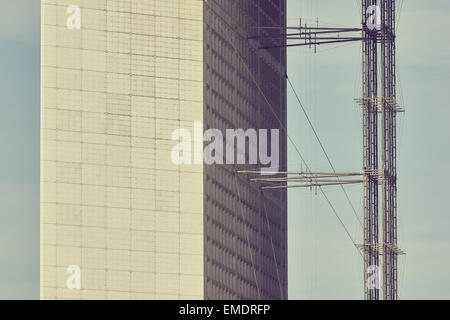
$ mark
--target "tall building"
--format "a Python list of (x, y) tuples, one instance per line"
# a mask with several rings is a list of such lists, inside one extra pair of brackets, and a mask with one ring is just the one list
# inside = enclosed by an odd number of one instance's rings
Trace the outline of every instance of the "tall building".
[[(282, 128), (286, 123), (285, 49), (258, 50), (259, 43), (247, 39), (247, 35), (264, 32), (255, 26), (285, 26), (285, 0), (165, 0), (42, 0), (41, 77), (41, 299), (278, 299), (287, 297), (287, 209), (285, 192), (260, 192), (255, 184), (236, 173), (237, 168), (252, 168), (256, 165), (186, 164), (178, 165), (171, 160), (174, 146), (173, 133), (180, 128), (195, 134), (195, 123), (203, 123), (203, 129), (266, 128)], [(286, 137), (281, 130), (280, 167), (286, 167)], [(195, 141), (192, 149), (201, 155), (202, 145)]]

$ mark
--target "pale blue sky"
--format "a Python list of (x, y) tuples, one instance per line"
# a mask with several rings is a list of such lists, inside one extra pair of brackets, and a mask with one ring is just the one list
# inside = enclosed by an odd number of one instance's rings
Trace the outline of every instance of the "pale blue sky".
[(39, 298), (39, 134), (40, 38), (40, 0), (0, 0), (0, 151), (0, 299), (11, 298)]
[[(401, 299), (431, 299), (450, 298), (450, 217), (447, 203), (450, 151), (448, 92), (450, 81), (450, 29), (447, 22), (450, 14), (450, 3), (446, 0), (423, 1), (417, 0), (405, 0), (398, 25), (397, 56), (399, 85), (398, 90), (399, 100), (407, 112), (399, 116), (398, 127), (399, 140), (398, 169), (398, 184), (399, 246), (408, 253), (399, 260), (399, 294)], [(342, 171), (362, 171), (362, 144), (361, 113), (353, 99), (361, 96), (361, 51), (359, 42), (332, 49), (323, 46), (316, 55), (309, 49), (289, 49), (289, 74), (301, 97), (337, 170)], [(362, 260), (321, 195), (314, 196), (314, 192), (296, 190), (289, 193), (289, 298), (340, 298), (359, 299), (363, 297)], [(321, 22), (349, 26), (360, 25), (359, 0), (289, 0), (289, 24), (298, 25), (298, 16), (315, 21), (317, 16)], [(330, 170), (291, 92), (289, 90), (289, 132), (308, 159), (310, 166), (315, 169)], [(329, 195), (356, 242), (362, 243), (362, 231), (340, 188), (330, 188)], [(362, 186), (347, 187), (358, 213), (362, 218)], [(296, 154), (291, 147), (289, 155), (291, 165), (299, 164)]]
[[(401, 299), (450, 298), (450, 217), (445, 202), (449, 193), (446, 184), (450, 177), (448, 165), (450, 161), (448, 122), (450, 111), (447, 107), (450, 69), (450, 31), (447, 22), (450, 12), (450, 3), (446, 0), (423, 1), (419, 0), (404, 0), (398, 31), (398, 70), (400, 78), (399, 94), (407, 112), (399, 118), (399, 244), (408, 254), (400, 259), (399, 286)], [(0, 241), (0, 298), (39, 298), (39, 55), (40, 5), (38, 0), (0, 0), (0, 90), (1, 96), (0, 119)], [(361, 114), (353, 99), (360, 96), (360, 44), (351, 44), (339, 48), (323, 47), (314, 55), (309, 49), (289, 49), (289, 74), (300, 95), (337, 170), (342, 171), (361, 171)], [(320, 194), (305, 190), (294, 190), (289, 195), (289, 293), (291, 299), (343, 298), (362, 299), (362, 260)], [(359, 0), (289, 0), (289, 24), (296, 25), (299, 17), (318, 19), (323, 23), (351, 26), (359, 25)], [(313, 169), (329, 170), (328, 165), (289, 90), (289, 132)], [(340, 188), (331, 188), (326, 191), (356, 241), (361, 243), (362, 233)], [(361, 215), (362, 192), (361, 185), (347, 188), (357, 212)], [(290, 157), (291, 169), (299, 168), (299, 161), (291, 148)]]

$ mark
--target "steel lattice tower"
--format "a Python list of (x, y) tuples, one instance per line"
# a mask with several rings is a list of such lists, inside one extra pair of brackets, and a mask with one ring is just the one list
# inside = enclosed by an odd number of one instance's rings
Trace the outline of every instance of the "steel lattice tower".
[[(383, 299), (388, 300), (397, 299), (397, 256), (400, 252), (397, 247), (397, 213), (396, 140), (396, 114), (398, 110), (396, 102), (395, 55), (395, 0), (362, 0), (363, 47), (363, 86), (362, 90), (364, 151), (364, 170), (365, 174), (364, 191), (364, 229), (365, 299), (370, 300), (379, 300), (379, 286), (370, 284), (369, 277), (378, 277), (379, 258), (382, 253), (383, 291)], [(370, 8), (379, 5), (381, 16), (377, 28), (371, 30), (367, 25), (367, 13)], [(378, 190), (379, 180), (382, 186), (382, 220), (383, 242), (379, 244)], [(379, 171), (378, 162), (378, 113), (381, 113), (381, 125), (382, 167)], [(381, 98), (377, 94), (378, 83), (377, 79), (378, 73), (377, 63), (378, 45), (380, 41), (380, 56)]]

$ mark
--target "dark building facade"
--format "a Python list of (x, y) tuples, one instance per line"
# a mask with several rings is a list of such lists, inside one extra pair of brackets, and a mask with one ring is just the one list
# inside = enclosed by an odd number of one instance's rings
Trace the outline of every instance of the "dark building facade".
[[(282, 47), (267, 49), (258, 49), (262, 46), (276, 46), (284, 43), (257, 41), (248, 38), (254, 36), (284, 34), (278, 27), (286, 26), (286, 0), (209, 0), (204, 2), (204, 129), (217, 128), (223, 132), (227, 129), (280, 129), (279, 168), (287, 168), (286, 125), (286, 49)], [(259, 169), (258, 165), (204, 165), (204, 271), (205, 299), (287, 299), (287, 191), (260, 191), (257, 185), (235, 171), (239, 170)]]

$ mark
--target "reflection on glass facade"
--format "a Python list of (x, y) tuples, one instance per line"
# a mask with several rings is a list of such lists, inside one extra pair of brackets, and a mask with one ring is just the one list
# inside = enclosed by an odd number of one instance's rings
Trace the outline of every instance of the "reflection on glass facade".
[[(226, 30), (232, 26), (239, 32), (235, 44), (244, 56), (279, 117), (285, 124), (286, 116), (284, 68), (286, 61), (284, 50), (257, 50), (245, 38), (254, 25), (285, 25), (285, 0), (204, 1), (200, 0), (42, 0), (41, 75), (41, 299), (134, 299), (287, 298), (286, 193), (264, 193), (264, 202), (255, 186), (233, 173), (235, 168), (227, 165), (175, 165), (171, 160), (172, 149), (176, 143), (170, 139), (174, 130), (181, 128), (194, 132), (194, 121), (201, 121), (205, 128), (280, 128), (236, 54), (230, 46)], [(286, 164), (286, 143), (283, 137), (280, 164)], [(267, 206), (268, 220), (263, 213), (261, 203)], [(239, 200), (236, 194), (236, 184), (240, 191)]]

